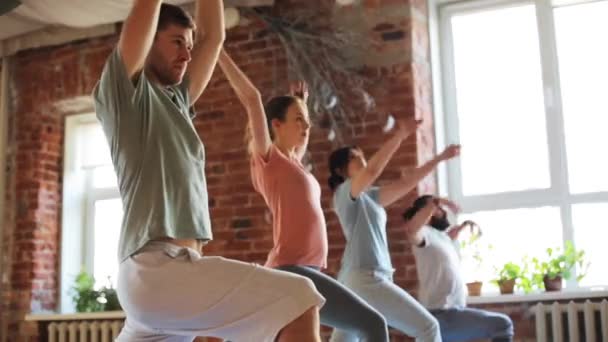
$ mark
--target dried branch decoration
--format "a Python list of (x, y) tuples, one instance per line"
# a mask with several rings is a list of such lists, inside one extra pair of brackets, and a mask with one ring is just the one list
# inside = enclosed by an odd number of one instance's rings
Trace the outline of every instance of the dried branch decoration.
[(317, 125), (330, 130), (329, 139), (344, 143), (343, 134), (347, 132), (353, 134), (353, 119), (358, 118), (362, 120), (366, 114), (375, 108), (375, 100), (365, 89), (376, 80), (362, 72), (362, 68), (353, 60), (353, 55), (368, 48), (363, 37), (357, 33), (342, 27), (331, 27), (320, 23), (319, 16), (331, 13), (331, 9), (319, 8), (298, 11), (291, 18), (273, 15), (270, 11), (257, 8), (244, 10), (266, 23), (270, 32), (277, 34), (286, 52), (290, 71), (294, 78), (302, 80), (308, 84), (310, 93), (309, 100), (311, 118)]

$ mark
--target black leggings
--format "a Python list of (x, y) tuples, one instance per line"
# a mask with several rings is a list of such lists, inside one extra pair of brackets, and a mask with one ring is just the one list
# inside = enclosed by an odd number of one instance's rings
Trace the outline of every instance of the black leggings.
[(387, 324), (383, 316), (350, 290), (332, 278), (312, 267), (292, 265), (287, 266), (280, 266), (277, 269), (297, 274), (311, 279), (319, 292), (325, 297), (326, 301), (320, 312), (320, 316), (321, 324), (335, 328), (345, 330), (357, 334), (362, 341), (375, 342), (384, 342), (389, 340)]

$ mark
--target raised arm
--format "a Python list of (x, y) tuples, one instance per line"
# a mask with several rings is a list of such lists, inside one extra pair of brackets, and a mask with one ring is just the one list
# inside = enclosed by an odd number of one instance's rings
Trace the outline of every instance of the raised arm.
[(405, 222), (404, 227), (405, 232), (408, 239), (412, 244), (417, 246), (423, 243), (424, 240), (421, 231), (431, 217), (438, 204), (437, 200), (434, 198), (427, 201), (426, 205), (421, 209), (411, 218)]
[(132, 8), (124, 23), (118, 44), (118, 50), (123, 60), (129, 78), (133, 78), (136, 75), (143, 69), (146, 58), (151, 48), (156, 33), (162, 0), (135, 0)]
[(253, 143), (254, 152), (266, 156), (272, 144), (267, 126), (264, 108), (259, 91), (239, 68), (224, 50), (220, 51), (219, 64), (240, 101), (246, 108), (248, 115)]
[(192, 52), (192, 60), (189, 65), (187, 73), (189, 80), (189, 94), (191, 103), (196, 102), (208, 84), (213, 73), (221, 49), (225, 38), (225, 34), (223, 4), (223, 0), (198, 0), (196, 6), (196, 24), (199, 31), (197, 37), (197, 41)]
[(413, 118), (404, 122), (403, 121), (399, 122), (399, 127), (396, 133), (388, 140), (380, 148), (370, 159), (366, 167), (362, 170), (352, 177), (351, 192), (351, 198), (357, 198), (359, 194), (367, 189), (377, 179), (384, 169), (390, 159), (397, 150), (403, 140), (407, 138), (411, 134), (416, 131), (421, 122)]
[(382, 206), (386, 207), (405, 196), (425, 177), (433, 171), (440, 162), (456, 157), (460, 154), (460, 145), (450, 145), (440, 154), (416, 169), (409, 175), (407, 177), (395, 182), (381, 187), (379, 191), (379, 201)]
[[(449, 199), (445, 198), (438, 198), (439, 202), (440, 205), (448, 207), (454, 214), (456, 214), (460, 212), (460, 208), (456, 203)], [(465, 223), (470, 223), (473, 221), (465, 221)]]
[[(289, 90), (290, 95), (300, 98), (306, 105), (309, 95), (309, 91), (308, 87), (306, 83), (302, 81), (298, 81), (290, 83), (290, 92)], [(307, 137), (305, 144), (301, 146), (296, 147), (296, 152), (298, 160), (302, 161), (303, 158), (307, 150), (308, 143), (309, 138)]]
[[(457, 240), (460, 234), (466, 227), (470, 227), (472, 235), (473, 234), (480, 234), (480, 230), (478, 225), (473, 221), (469, 220), (467, 220), (462, 223), (450, 229), (447, 233), (449, 237), (453, 240)], [(473, 231), (477, 228), (477, 233)], [(440, 201), (442, 200), (441, 198)]]

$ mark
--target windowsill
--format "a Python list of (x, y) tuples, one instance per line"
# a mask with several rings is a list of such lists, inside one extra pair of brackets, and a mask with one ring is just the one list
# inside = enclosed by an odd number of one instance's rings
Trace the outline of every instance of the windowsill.
[(63, 321), (86, 320), (102, 320), (123, 319), (126, 317), (124, 311), (108, 311), (106, 312), (80, 313), (62, 314), (51, 313), (49, 314), (30, 314), (26, 316), (25, 321)]
[(527, 294), (522, 293), (508, 294), (504, 295), (498, 294), (485, 294), (481, 296), (471, 296), (467, 297), (467, 305), (484, 304), (507, 303), (515, 303), (534, 302), (560, 300), (579, 299), (604, 298), (608, 298), (608, 287), (597, 287), (595, 288), (586, 288), (566, 289), (561, 291), (551, 292), (539, 292)]

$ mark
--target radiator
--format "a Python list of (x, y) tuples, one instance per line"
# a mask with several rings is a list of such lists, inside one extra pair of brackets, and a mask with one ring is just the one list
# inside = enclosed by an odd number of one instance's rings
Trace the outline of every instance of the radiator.
[(48, 342), (112, 342), (119, 334), (123, 324), (123, 320), (116, 320), (110, 321), (106, 320), (104, 321), (88, 321), (66, 322), (52, 322), (47, 326), (48, 338)]
[[(588, 300), (584, 303), (580, 303), (568, 302), (570, 303), (537, 304), (533, 309), (535, 315), (536, 325), (536, 336), (538, 342), (598, 342), (596, 341), (608, 342), (608, 300), (605, 299), (600, 302), (592, 302)], [(579, 321), (584, 322), (579, 325)]]

